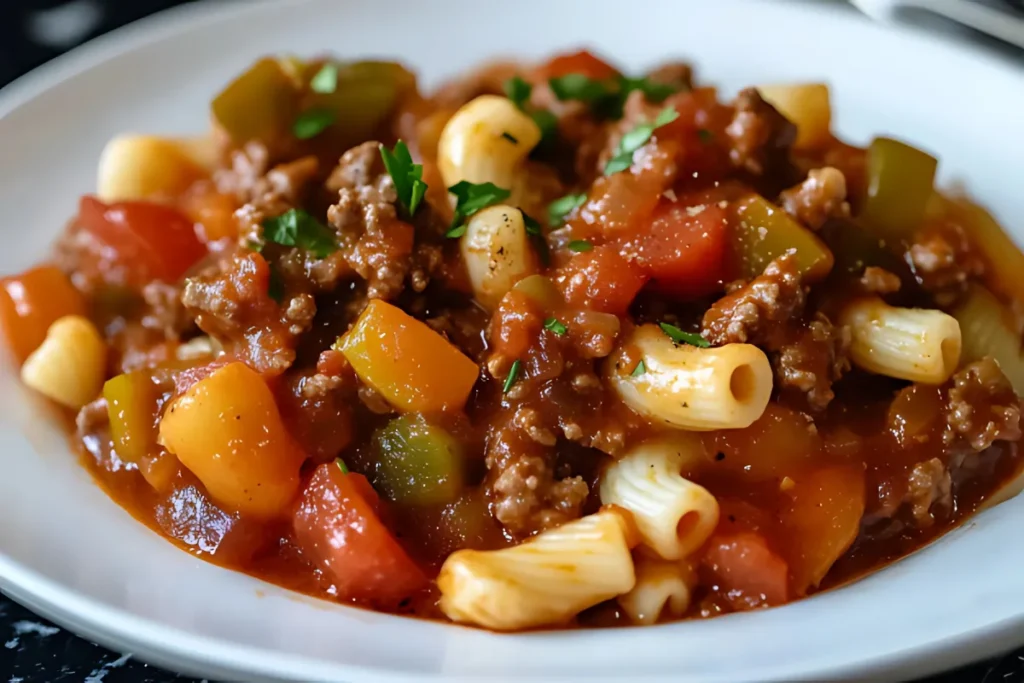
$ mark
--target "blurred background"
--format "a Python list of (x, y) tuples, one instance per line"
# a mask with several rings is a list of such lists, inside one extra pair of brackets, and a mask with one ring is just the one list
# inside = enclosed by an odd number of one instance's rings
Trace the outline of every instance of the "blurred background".
[[(134, 660), (79, 639), (72, 634), (48, 623), (0, 595), (0, 679), (0, 683), (58, 683), (62, 682), (107, 683), (148, 683), (181, 682), (187, 679), (149, 667)], [(39, 65), (96, 36), (163, 9), (193, 2), (213, 2), (218, 0), (0, 0), (0, 87)], [(1024, 649), (996, 660), (972, 666), (931, 679), (927, 683), (1024, 683), (1024, 653)], [(925, 28), (957, 40), (972, 42), (1024, 65), (1024, 51), (934, 18), (918, 17)], [(1024, 15), (1024, 0), (974, 0), (1003, 9), (1017, 6)], [(838, 10), (854, 11), (844, 0), (763, 0), (830, 4)], [(922, 4), (941, 0), (920, 0)]]

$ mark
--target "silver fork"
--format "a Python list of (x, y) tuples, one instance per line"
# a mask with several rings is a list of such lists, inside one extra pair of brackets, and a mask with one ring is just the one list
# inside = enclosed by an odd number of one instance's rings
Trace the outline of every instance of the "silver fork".
[[(1010, 11), (1005, 11), (971, 0), (850, 0), (853, 4), (866, 14), (879, 21), (894, 22), (908, 18), (917, 13), (929, 13), (940, 16), (994, 37), (1010, 44), (1024, 49), (1024, 17)], [(1005, 4), (1015, 9), (1024, 9), (1024, 0), (1004, 0)]]

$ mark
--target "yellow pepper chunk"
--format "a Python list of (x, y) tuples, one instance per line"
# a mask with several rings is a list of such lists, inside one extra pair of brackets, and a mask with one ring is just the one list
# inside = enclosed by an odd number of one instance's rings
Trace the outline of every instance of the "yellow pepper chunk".
[(351, 329), (337, 341), (336, 348), (342, 352), (362, 381), (371, 386), (391, 404), (402, 411), (424, 413), (461, 410), (478, 377), (477, 365), (430, 327), (396, 307), (381, 300), (372, 300)]
[(149, 374), (145, 372), (133, 372), (114, 376), (103, 385), (103, 396), (106, 400), (111, 433), (115, 451), (121, 460), (138, 464), (148, 455), (153, 454), (157, 450), (156, 435), (156, 416), (158, 408), (158, 391)]
[(299, 469), (306, 458), (286, 430), (270, 389), (260, 374), (243, 364), (235, 362), (218, 369), (194, 385), (166, 409), (159, 425), (159, 441), (199, 478), (214, 501), (230, 510), (264, 519), (284, 515), (299, 489)]

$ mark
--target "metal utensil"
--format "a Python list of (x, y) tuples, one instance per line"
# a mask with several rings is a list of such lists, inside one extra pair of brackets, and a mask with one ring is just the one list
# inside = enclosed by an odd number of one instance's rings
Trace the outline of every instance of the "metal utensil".
[[(1017, 47), (1024, 48), (1024, 17), (1012, 12), (1003, 10), (971, 0), (850, 0), (853, 4), (866, 14), (879, 21), (890, 22), (913, 20), (923, 14), (931, 14), (945, 18), (994, 37)], [(1009, 7), (1024, 9), (1023, 0), (1003, 0)]]

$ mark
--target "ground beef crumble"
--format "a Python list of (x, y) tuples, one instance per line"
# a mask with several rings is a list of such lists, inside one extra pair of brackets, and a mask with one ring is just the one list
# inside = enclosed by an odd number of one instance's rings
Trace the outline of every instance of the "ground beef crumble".
[[(556, 478), (554, 464), (554, 454), (547, 444), (549, 432), (539, 422), (539, 414), (520, 412), (507, 424), (492, 434), (487, 447), (486, 463), (489, 470), (488, 485), (493, 516), (512, 534), (520, 539), (579, 517), (588, 494), (588, 485), (579, 477)], [(533, 437), (540, 437), (540, 443)]]
[(845, 178), (840, 170), (830, 167), (812, 169), (805, 180), (798, 185), (782, 192), (780, 196), (781, 206), (793, 217), (812, 230), (819, 230), (828, 219), (838, 217), (849, 217), (850, 207), (846, 200), (847, 190)]
[(867, 266), (859, 280), (860, 289), (865, 293), (881, 295), (891, 294), (900, 290), (902, 284), (900, 278), (896, 275), (882, 268), (874, 266)]
[(1018, 441), (1022, 435), (1020, 421), (1021, 415), (1020, 402), (1009, 381), (992, 358), (987, 357), (966, 366), (951, 378), (948, 393), (948, 404), (946, 414), (946, 428), (942, 438), (946, 445), (962, 444), (977, 452), (987, 449), (996, 441)]
[(905, 501), (909, 504), (914, 520), (919, 528), (926, 528), (935, 522), (935, 507), (947, 510), (952, 507), (952, 482), (950, 474), (940, 458), (933, 458), (914, 466), (908, 478), (908, 488)]
[(984, 263), (974, 250), (967, 235), (960, 226), (950, 223), (928, 226), (916, 235), (905, 256), (907, 262), (921, 286), (935, 297), (936, 304), (941, 307), (948, 307), (954, 304), (966, 290), (971, 280), (981, 277), (985, 271)]
[(767, 175), (789, 164), (789, 150), (796, 137), (796, 127), (763, 98), (755, 88), (746, 88), (739, 93), (735, 101), (735, 115), (726, 130), (730, 143), (729, 155), (733, 165), (746, 171), (755, 176)]

